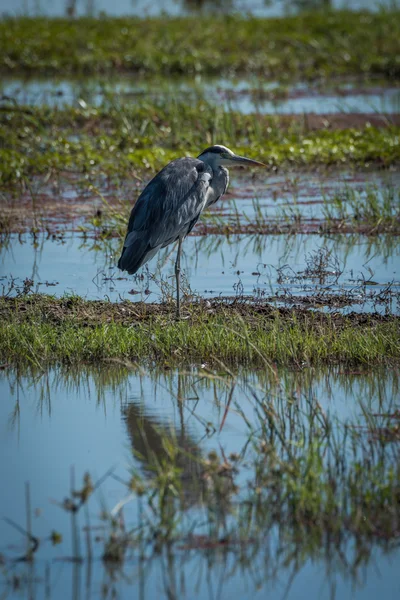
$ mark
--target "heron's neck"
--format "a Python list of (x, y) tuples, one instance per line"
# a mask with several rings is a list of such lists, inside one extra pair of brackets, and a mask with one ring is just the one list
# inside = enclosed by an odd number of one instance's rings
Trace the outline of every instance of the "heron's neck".
[(229, 183), (229, 172), (226, 167), (222, 166), (219, 155), (212, 153), (207, 153), (201, 157), (201, 160), (210, 166), (213, 172), (213, 178), (212, 182), (213, 188), (218, 189), (226, 189)]
[(213, 171), (214, 174), (212, 180), (212, 187), (216, 195), (219, 197), (224, 194), (229, 184), (229, 173), (228, 169), (218, 164), (217, 169)]
[(225, 167), (220, 164), (216, 164), (218, 165), (212, 166), (210, 165), (213, 170), (213, 180), (214, 184), (217, 180), (225, 181), (223, 182), (229, 181), (229, 170)]
[(229, 171), (225, 168), (220, 165), (213, 169), (213, 175), (207, 194), (206, 202), (205, 206), (208, 207), (213, 204), (225, 193), (227, 188), (229, 184)]

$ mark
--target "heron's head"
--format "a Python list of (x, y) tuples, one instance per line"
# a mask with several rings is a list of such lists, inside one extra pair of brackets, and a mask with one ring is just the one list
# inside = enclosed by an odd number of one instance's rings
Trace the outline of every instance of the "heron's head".
[(208, 148), (201, 153), (198, 158), (208, 164), (213, 168), (220, 166), (232, 167), (241, 165), (244, 166), (266, 166), (265, 164), (233, 153), (230, 149), (222, 145), (215, 145)]

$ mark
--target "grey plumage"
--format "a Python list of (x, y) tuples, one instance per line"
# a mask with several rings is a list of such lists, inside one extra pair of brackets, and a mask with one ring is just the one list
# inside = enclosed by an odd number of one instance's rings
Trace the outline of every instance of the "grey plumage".
[(217, 201), (226, 191), (229, 181), (229, 173), (225, 165), (242, 164), (260, 165), (261, 163), (238, 156), (224, 146), (212, 146), (204, 151), (197, 159), (188, 157), (174, 160), (161, 170), (150, 182), (143, 191), (132, 209), (128, 225), (128, 229), (118, 267), (132, 275), (162, 248), (179, 239), (178, 254), (175, 269), (177, 284), (177, 312), (179, 316), (179, 288), (180, 254), (181, 243), (195, 225), (204, 209)]
[[(216, 200), (214, 190), (211, 185), (213, 174), (212, 168), (199, 159), (189, 158), (181, 158), (171, 162), (155, 176), (143, 191), (132, 210), (128, 225), (128, 231), (124, 244), (124, 248), (118, 264), (119, 268), (132, 274), (155, 255), (157, 251), (189, 233), (196, 223), (202, 211), (206, 206)], [(227, 181), (221, 190), (221, 195), (226, 189)]]

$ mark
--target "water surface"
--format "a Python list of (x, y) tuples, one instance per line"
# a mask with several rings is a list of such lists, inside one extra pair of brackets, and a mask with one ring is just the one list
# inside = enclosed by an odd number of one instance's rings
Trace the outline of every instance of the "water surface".
[[(42, 542), (33, 566), (8, 562), (24, 552), (24, 538), (4, 521), (0, 521), (0, 551), (7, 560), (3, 580), (5, 598), (19, 597), (21, 590), (31, 598), (98, 597), (102, 585), (117, 591), (117, 597), (169, 598), (172, 585), (175, 598), (193, 597), (218, 598), (282, 597), (297, 598), (306, 593), (310, 598), (375, 598), (378, 589), (387, 598), (396, 598), (399, 590), (397, 571), (398, 551), (373, 547), (359, 565), (353, 564), (354, 550), (350, 544), (339, 562), (321, 548), (318, 555), (295, 558), (276, 530), (271, 532), (268, 544), (257, 550), (250, 546), (239, 551), (183, 551), (178, 543), (170, 552), (150, 556), (144, 548), (145, 562), (129, 557), (121, 568), (105, 569), (99, 559), (103, 550), (104, 522), (98, 519), (102, 509), (111, 510), (126, 494), (125, 485), (108, 476), (90, 501), (88, 514), (93, 532), (93, 562), (73, 565), (65, 559), (71, 555), (70, 516), (58, 505), (69, 492), (71, 468), (78, 488), (85, 471), (89, 470), (95, 480), (113, 466), (115, 474), (124, 479), (133, 467), (148, 475), (152, 469), (143, 439), (150, 441), (153, 452), (162, 456), (161, 434), (176, 440), (193, 455), (205, 456), (209, 450), (223, 448), (224, 453), (239, 452), (247, 440), (248, 426), (239, 413), (245, 413), (247, 424), (255, 422), (255, 394), (262, 398), (266, 391), (279, 411), (291, 395), (307, 413), (308, 402), (318, 401), (328, 417), (336, 416), (338, 423), (361, 423), (364, 410), (370, 414), (395, 410), (398, 396), (398, 375), (393, 371), (380, 370), (373, 373), (330, 371), (280, 372), (280, 386), (266, 373), (241, 373), (232, 395), (229, 381), (208, 379), (206, 371), (151, 373), (128, 371), (122, 367), (102, 367), (97, 369), (72, 371), (53, 369), (45, 373), (31, 373), (8, 370), (0, 372), (0, 437), (2, 493), (0, 503), (0, 514), (23, 526), (25, 521), (25, 482), (29, 480), (33, 515), (32, 529)], [(56, 548), (44, 541), (54, 529), (63, 535), (63, 542)], [(125, 508), (125, 519), (130, 523), (137, 518), (137, 505), (131, 502)], [(197, 462), (186, 458), (182, 468), (194, 471)], [(197, 500), (187, 491), (193, 511)], [(13, 588), (13, 579), (21, 576), (18, 589)], [(80, 527), (87, 523), (82, 514)], [(86, 552), (82, 531), (82, 550)]]
[[(156, 0), (150, 3), (146, 0), (115, 0), (111, 2), (107, 0), (77, 0), (76, 5), (76, 16), (90, 15), (97, 16), (102, 13), (112, 16), (124, 16), (128, 15), (147, 16), (158, 16), (163, 13), (173, 16), (185, 14), (196, 13), (203, 11), (212, 13), (216, 10), (226, 12), (236, 12), (258, 16), (280, 16), (288, 12), (299, 10), (309, 7), (313, 8), (315, 3), (304, 0), (287, 0), (282, 2), (278, 0), (218, 0), (214, 2), (207, 0)], [(17, 0), (12, 4), (7, 0), (0, 0), (0, 14), (15, 15), (28, 15), (65, 16), (67, 7), (71, 3), (66, 0)], [(350, 0), (346, 3), (342, 0), (334, 0), (330, 2), (333, 8), (337, 8), (378, 10), (381, 5), (390, 4), (390, 0), (384, 0), (380, 3), (376, 0)]]
[(309, 113), (318, 114), (367, 113), (387, 115), (398, 114), (400, 110), (400, 92), (398, 87), (385, 85), (378, 83), (362, 84), (355, 82), (324, 83), (321, 85), (300, 83), (282, 88), (277, 82), (266, 81), (258, 77), (235, 79), (196, 76), (168, 78), (155, 76), (150, 79), (134, 75), (107, 78), (63, 79), (30, 78), (26, 80), (19, 78), (7, 77), (3, 78), (1, 88), (3, 97), (11, 98), (20, 104), (37, 106), (44, 105), (54, 107), (77, 106), (83, 103), (94, 106), (142, 103), (147, 100), (160, 102), (181, 100), (191, 102), (203, 99), (227, 111), (232, 110), (247, 114), (255, 113), (268, 114), (293, 114), (300, 115)]
[[(183, 246), (183, 286), (187, 293), (204, 297), (228, 296), (233, 297), (248, 296), (267, 297), (283, 294), (302, 295), (317, 292), (350, 292), (357, 301), (349, 306), (356, 310), (397, 310), (398, 298), (390, 305), (375, 303), (369, 293), (377, 294), (391, 284), (393, 293), (398, 290), (400, 279), (400, 248), (395, 239), (373, 238), (346, 235), (323, 239), (315, 235), (256, 235), (252, 236), (236, 235), (229, 236), (210, 235), (206, 236), (188, 236)], [(0, 255), (0, 283), (7, 294), (13, 281), (14, 288), (11, 292), (21, 291), (25, 279), (32, 279), (32, 290), (58, 295), (76, 294), (88, 299), (102, 299), (158, 302), (174, 291), (174, 276), (175, 246), (170, 246), (139, 271), (136, 276), (129, 276), (116, 268), (121, 244), (117, 239), (102, 245), (91, 239), (85, 241), (77, 234), (64, 236), (60, 241), (44, 238), (34, 241), (28, 236), (12, 236)]]

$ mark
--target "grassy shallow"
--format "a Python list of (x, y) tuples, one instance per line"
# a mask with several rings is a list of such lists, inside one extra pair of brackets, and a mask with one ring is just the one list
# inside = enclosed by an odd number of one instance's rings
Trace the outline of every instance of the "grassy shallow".
[(183, 73), (206, 73), (210, 74), (257, 73), (278, 79), (323, 77), (343, 74), (371, 75), (392, 78), (400, 75), (400, 13), (396, 9), (378, 13), (339, 11), (271, 19), (245, 18), (223, 15), (177, 18), (165, 18), (66, 19), (26, 18), (6, 19), (0, 22), (0, 68), (3, 73), (27, 72), (32, 73), (91, 73), (123, 71), (146, 73), (178, 74)]
[(41, 107), (35, 108), (10, 105), (0, 112), (0, 181), (4, 188), (22, 183), (28, 186), (32, 176), (44, 176), (47, 182), (50, 178), (66, 176), (90, 180), (107, 177), (115, 181), (157, 170), (174, 158), (187, 155), (197, 155), (205, 147), (213, 143), (224, 143), (239, 152), (260, 159), (273, 169), (282, 166), (305, 167), (320, 165), (341, 165), (361, 167), (372, 165), (386, 167), (400, 162), (399, 127), (394, 125), (378, 128), (368, 124), (358, 129), (350, 128), (339, 130), (321, 129), (310, 131), (305, 120), (288, 121), (277, 117), (257, 115), (245, 115), (208, 104), (205, 100), (199, 99), (193, 102), (146, 102), (120, 106), (116, 99), (113, 104), (97, 108), (93, 107), (56, 109)]
[[(349, 416), (338, 416), (330, 403), (327, 411), (319, 382), (287, 389), (278, 378), (264, 387), (231, 374), (193, 371), (177, 375), (164, 370), (162, 390), (163, 404), (174, 406), (175, 418), (159, 421), (139, 394), (131, 403), (132, 387), (119, 391), (125, 367), (118, 365), (98, 365), (94, 368), (62, 369), (44, 372), (32, 367), (6, 371), (15, 394), (16, 417), (8, 423), (19, 434), (19, 393), (28, 387), (33, 412), (45, 404), (44, 413), (62, 397), (63, 385), (71, 396), (86, 388), (92, 378), (120, 404), (133, 458), (117, 466), (104, 465), (100, 479), (71, 468), (71, 490), (56, 489), (60, 508), (71, 517), (71, 525), (64, 519), (46, 537), (36, 538), (37, 522), (31, 518), (30, 488), (26, 483), (26, 530), (6, 517), (16, 536), (24, 535), (27, 543), (6, 546), (1, 577), (12, 567), (14, 585), (18, 580), (17, 566), (38, 558), (35, 575), (40, 567), (42, 546), (48, 559), (50, 543), (61, 546), (63, 557), (69, 549), (76, 564), (85, 561), (96, 570), (101, 556), (115, 583), (133, 565), (141, 565), (154, 578), (154, 560), (164, 560), (167, 565), (167, 582), (180, 572), (179, 550), (186, 564), (195, 557), (199, 571), (208, 580), (225, 566), (224, 583), (238, 572), (259, 588), (283, 577), (289, 567), (295, 573), (315, 562), (317, 569), (350, 577), (366, 586), (361, 575), (371, 560), (376, 565), (378, 548), (387, 553), (396, 551), (400, 522), (399, 412), (391, 392), (381, 398), (377, 389), (361, 389)], [(232, 435), (232, 417), (234, 421), (235, 451), (227, 451), (225, 443)], [(99, 508), (100, 490), (101, 526), (94, 520)], [(10, 556), (13, 551), (26, 552), (16, 560)], [(207, 389), (212, 390), (213, 402), (209, 406)], [(202, 408), (192, 401), (194, 392)], [(46, 501), (41, 507), (46, 517)], [(189, 562), (192, 579), (193, 562)]]
[(102, 301), (86, 301), (78, 297), (54, 298), (43, 294), (0, 299), (0, 359), (6, 363), (28, 362), (42, 366), (57, 362), (75, 363), (82, 361), (89, 363), (112, 359), (146, 362), (156, 361), (168, 365), (196, 362), (224, 363), (232, 365), (264, 365), (272, 361), (278, 364), (324, 364), (338, 362), (353, 364), (376, 364), (399, 361), (400, 357), (400, 318), (358, 314), (346, 316), (335, 314), (331, 315), (296, 309), (275, 309), (266, 304), (252, 305), (242, 302), (226, 303), (218, 301), (185, 304), (182, 321), (175, 323), (173, 303), (163, 305), (124, 302), (116, 304)]

